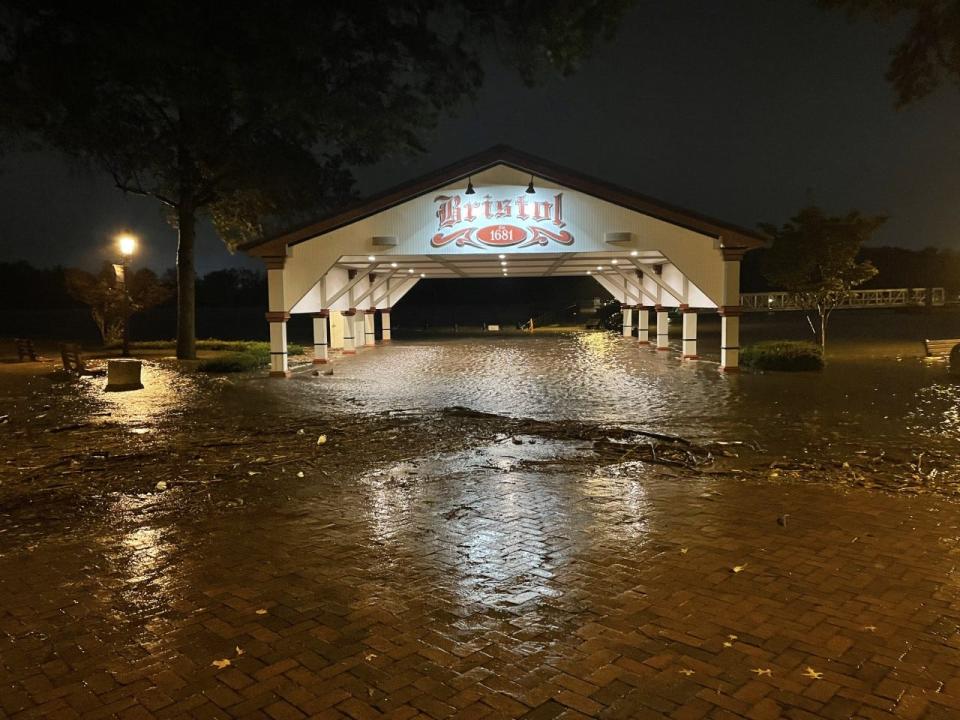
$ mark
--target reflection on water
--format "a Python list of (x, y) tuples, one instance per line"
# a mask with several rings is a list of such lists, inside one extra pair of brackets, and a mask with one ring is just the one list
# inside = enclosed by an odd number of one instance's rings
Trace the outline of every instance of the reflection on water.
[(144, 388), (137, 390), (118, 392), (106, 392), (106, 377), (81, 377), (85, 394), (102, 407), (101, 418), (128, 426), (135, 432), (143, 432), (142, 425), (154, 425), (164, 420), (172, 419), (188, 411), (197, 404), (199, 394), (209, 388), (210, 382), (207, 378), (194, 374), (186, 374), (160, 363), (143, 361), (141, 378)]
[(434, 409), (457, 405), (493, 413), (549, 419), (570, 419), (631, 425), (699, 440), (754, 440), (770, 451), (796, 454), (823, 442), (874, 445), (948, 444), (952, 448), (960, 438), (960, 385), (951, 383), (944, 364), (885, 358), (845, 358), (834, 361), (821, 373), (721, 374), (713, 362), (681, 363), (674, 353), (657, 353), (610, 333), (573, 333), (562, 336), (399, 342), (335, 362), (333, 376), (307, 377), (270, 387), (270, 393), (300, 407), (334, 408), (364, 412), (406, 408)]

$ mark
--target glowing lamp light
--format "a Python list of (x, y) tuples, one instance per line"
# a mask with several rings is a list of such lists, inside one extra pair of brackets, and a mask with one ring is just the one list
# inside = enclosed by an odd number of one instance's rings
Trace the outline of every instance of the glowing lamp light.
[(614, 265), (618, 264), (618, 260), (616, 259), (612, 259), (611, 262), (612, 265)]
[(124, 232), (117, 236), (117, 245), (120, 253), (125, 257), (130, 257), (136, 250), (137, 244), (137, 240), (136, 236), (128, 232)]
[(595, 268), (599, 271), (600, 271), (604, 268), (602, 266), (598, 266)]
[(637, 250), (633, 250), (629, 253), (632, 257), (636, 257), (638, 255), (638, 251)]
[(426, 273), (422, 273), (424, 272), (420, 273), (420, 277), (422, 278), (426, 277)]
[(408, 273), (412, 274), (414, 271), (411, 267), (409, 270), (408, 268)]
[(501, 266), (505, 266), (507, 265), (506, 261), (501, 261)]
[(399, 265), (395, 262), (392, 262), (390, 263), (391, 267), (395, 268)]
[(371, 255), (367, 257), (367, 259), (368, 261), (373, 262), (376, 260), (376, 257), (372, 255)]
[(505, 254), (502, 254), (502, 253), (498, 255), (498, 258), (502, 260), (505, 259)]

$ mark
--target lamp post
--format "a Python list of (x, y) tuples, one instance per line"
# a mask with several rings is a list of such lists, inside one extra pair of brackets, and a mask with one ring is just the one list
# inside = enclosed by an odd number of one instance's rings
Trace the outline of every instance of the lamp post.
[(127, 283), (127, 272), (130, 259), (137, 246), (137, 237), (129, 232), (123, 232), (117, 236), (116, 241), (121, 256), (123, 304), (122, 357), (129, 357), (129, 333), (130, 299)]

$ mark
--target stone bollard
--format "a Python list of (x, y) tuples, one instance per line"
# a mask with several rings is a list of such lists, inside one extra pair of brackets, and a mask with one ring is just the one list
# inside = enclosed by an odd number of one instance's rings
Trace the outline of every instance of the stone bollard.
[(127, 359), (108, 359), (106, 391), (122, 391), (142, 389), (141, 374), (142, 364), (141, 360)]

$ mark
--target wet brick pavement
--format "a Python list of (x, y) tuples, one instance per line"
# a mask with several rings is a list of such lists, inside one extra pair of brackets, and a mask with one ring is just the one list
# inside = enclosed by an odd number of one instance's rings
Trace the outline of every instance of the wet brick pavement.
[(748, 718), (752, 719), (960, 718), (957, 561), (960, 536), (956, 506), (939, 500), (810, 486), (713, 480), (621, 479), (602, 476), (515, 472), (482, 452), (458, 472), (391, 470), (350, 479), (305, 477), (297, 495), (221, 511), (162, 518), (138, 511), (136, 498), (123, 498), (103, 516), (52, 525), (30, 536), (0, 532), (0, 715), (11, 718), (401, 718)]

